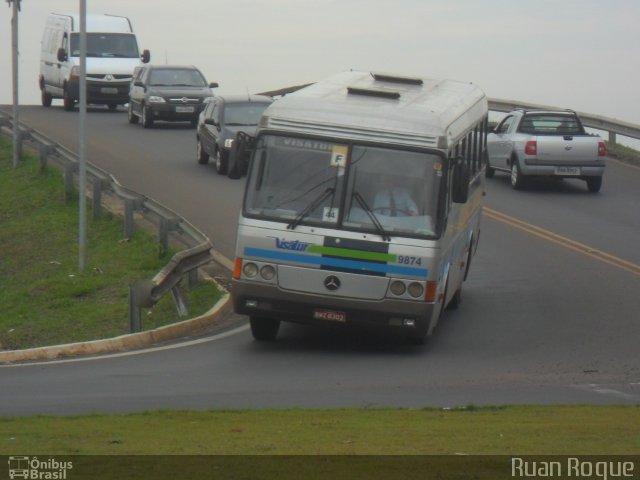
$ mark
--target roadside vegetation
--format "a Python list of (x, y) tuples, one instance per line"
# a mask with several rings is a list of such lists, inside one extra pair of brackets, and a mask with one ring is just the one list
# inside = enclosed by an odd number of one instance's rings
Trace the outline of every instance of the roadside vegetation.
[[(79, 272), (78, 221), (78, 201), (65, 203), (62, 173), (52, 166), (41, 172), (38, 160), (26, 152), (17, 168), (13, 168), (11, 144), (6, 138), (0, 138), (0, 249), (2, 256), (0, 275), (0, 350), (10, 350), (106, 338), (129, 333), (128, 302), (128, 285), (152, 277), (167, 263), (175, 252), (170, 251), (160, 256), (158, 244), (151, 234), (140, 229), (127, 242), (123, 238), (122, 220), (108, 213), (96, 221), (88, 220), (87, 264), (84, 272)], [(215, 284), (201, 281), (194, 289), (183, 288), (190, 316), (202, 314), (213, 306), (220, 294)], [(178, 317), (171, 295), (166, 295), (157, 305), (143, 311), (143, 328), (147, 330), (185, 319)]]
[(620, 144), (618, 143), (612, 144), (609, 142), (605, 142), (607, 147), (607, 156), (628, 163), (640, 166), (640, 151)]
[(121, 415), (93, 415), (69, 417), (0, 418), (0, 455), (21, 452), (73, 455), (239, 455), (420, 455), (431, 454), (610, 455), (637, 454), (640, 450), (640, 406), (514, 406), (477, 408), (471, 407), (452, 409), (317, 409), (186, 411), (160, 411)]

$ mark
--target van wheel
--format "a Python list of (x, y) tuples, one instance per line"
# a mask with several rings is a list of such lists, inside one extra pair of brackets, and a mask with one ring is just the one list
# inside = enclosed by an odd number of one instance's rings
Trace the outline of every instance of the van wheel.
[(260, 341), (272, 341), (276, 339), (280, 324), (280, 320), (269, 318), (253, 316), (250, 316), (250, 325), (252, 334), (255, 340)]
[(75, 102), (69, 95), (67, 90), (65, 88), (63, 95), (63, 107), (65, 111), (72, 111), (74, 110)]
[(199, 164), (208, 164), (209, 160), (209, 156), (206, 152), (204, 148), (200, 139), (198, 137), (196, 145), (196, 157)]
[(43, 89), (42, 91), (41, 89), (41, 101), (42, 105), (46, 107), (50, 107), (52, 103), (52, 96), (49, 94)]
[(602, 176), (596, 176), (594, 177), (587, 177), (586, 179), (587, 185), (589, 192), (596, 193), (600, 191), (602, 184)]
[(136, 124), (139, 122), (139, 118), (133, 111), (132, 103), (129, 103), (127, 111), (128, 122), (131, 124)]
[(495, 173), (495, 169), (487, 165), (485, 170), (485, 174), (486, 178), (493, 178)]
[(147, 107), (143, 105), (142, 108), (142, 126), (145, 128), (152, 128), (154, 123), (153, 119), (152, 114), (148, 108), (149, 107)]

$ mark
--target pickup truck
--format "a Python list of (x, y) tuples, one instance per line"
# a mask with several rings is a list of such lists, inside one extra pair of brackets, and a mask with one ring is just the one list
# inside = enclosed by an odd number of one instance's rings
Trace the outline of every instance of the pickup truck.
[(605, 165), (606, 146), (600, 137), (586, 132), (577, 114), (568, 110), (528, 110), (516, 109), (506, 115), (487, 137), (487, 155), (486, 176), (491, 179), (497, 169), (511, 174), (511, 184), (514, 189), (522, 189), (526, 184), (528, 179), (534, 176), (543, 176), (561, 178), (578, 178), (586, 181), (589, 192), (600, 192)]

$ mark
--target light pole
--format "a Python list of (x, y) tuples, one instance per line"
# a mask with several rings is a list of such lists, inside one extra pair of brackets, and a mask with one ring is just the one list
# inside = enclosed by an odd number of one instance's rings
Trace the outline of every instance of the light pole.
[(80, 0), (80, 71), (79, 94), (79, 107), (80, 111), (79, 120), (79, 168), (78, 172), (79, 176), (79, 271), (82, 272), (85, 270), (87, 255), (87, 240), (86, 173), (86, 113), (87, 109), (86, 94), (86, 55), (87, 51), (86, 30), (86, 0)]
[(13, 92), (13, 166), (17, 167), (20, 156), (20, 134), (19, 129), (18, 86), (18, 13), (20, 9), (20, 0), (7, 0), (8, 4), (13, 6), (13, 12), (11, 24), (12, 28), (12, 62), (13, 80), (12, 84)]

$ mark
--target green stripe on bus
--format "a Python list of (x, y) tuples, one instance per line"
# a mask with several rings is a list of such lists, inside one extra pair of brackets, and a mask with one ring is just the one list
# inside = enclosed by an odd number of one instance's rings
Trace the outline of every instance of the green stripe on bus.
[(307, 252), (339, 257), (364, 260), (384, 262), (397, 262), (397, 257), (395, 254), (381, 253), (358, 250), (321, 246), (322, 245), (311, 245), (307, 250)]

